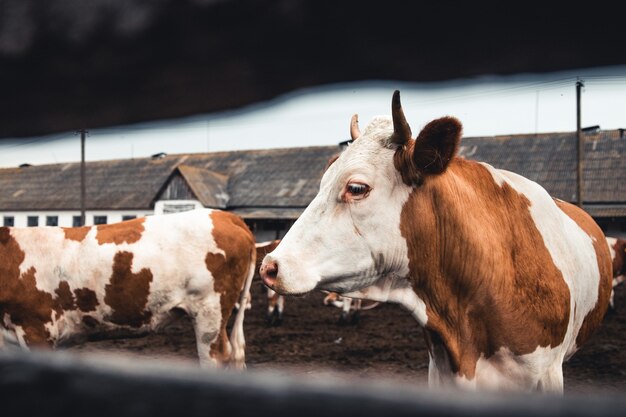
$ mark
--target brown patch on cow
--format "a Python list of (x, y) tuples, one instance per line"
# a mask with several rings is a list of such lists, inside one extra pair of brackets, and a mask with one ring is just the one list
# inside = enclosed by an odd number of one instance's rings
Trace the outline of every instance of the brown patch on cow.
[(409, 139), (400, 147), (396, 151), (394, 155), (394, 166), (400, 173), (404, 183), (409, 186), (421, 185), (425, 175), (436, 175), (444, 172), (457, 153), (462, 133), (462, 125), (455, 117), (444, 117), (432, 121), (423, 128), (415, 140)]
[(75, 301), (67, 281), (60, 281), (58, 288), (54, 291), (57, 295), (58, 302), (60, 306), (63, 310), (74, 310), (76, 307)]
[(110, 283), (105, 286), (105, 293), (104, 302), (112, 308), (113, 312), (107, 319), (115, 324), (121, 325), (125, 325), (138, 328), (145, 324), (149, 323), (152, 316), (152, 313), (146, 309), (150, 287), (153, 276), (150, 270), (146, 268), (141, 269), (138, 273), (132, 273), (132, 263), (134, 254), (126, 251), (121, 251), (116, 253), (113, 261), (112, 272)]
[[(220, 294), (220, 302), (222, 318), (219, 339), (211, 345), (211, 356), (223, 361), (227, 360), (228, 342), (226, 327), (234, 306), (238, 299), (255, 253), (255, 243), (253, 235), (241, 218), (231, 213), (216, 210), (211, 212), (210, 216), (213, 224), (213, 236), (218, 248), (224, 251), (225, 256), (220, 253), (207, 253), (205, 260), (207, 268), (211, 273), (214, 279), (214, 290)], [(250, 253), (250, 257), (241, 256), (246, 253)]]
[(102, 245), (108, 243), (112, 243), (118, 245), (124, 243), (132, 244), (138, 241), (141, 237), (144, 230), (144, 224), (145, 218), (139, 218), (114, 224), (98, 225), (96, 238), (99, 244)]
[(69, 240), (73, 240), (79, 242), (83, 241), (91, 229), (90, 227), (84, 226), (85, 227), (62, 228), (65, 234), (65, 238)]
[(96, 293), (94, 291), (87, 288), (74, 289), (74, 293), (76, 298), (76, 305), (82, 312), (86, 312), (95, 311), (98, 304)]
[(567, 329), (570, 310), (569, 289), (560, 271), (556, 266), (530, 214), (530, 201), (507, 184), (499, 186), (485, 167), (474, 162), (454, 158), (445, 175), (430, 175), (425, 177), (423, 185), (412, 192), (402, 210), (400, 228), (408, 246), (410, 277), (415, 292), (426, 304), (428, 320), (426, 326), (432, 342), (440, 340), (443, 346), (430, 346), (436, 350), (446, 348), (454, 372), (471, 379), (475, 376), (476, 363), (481, 356), (488, 358), (504, 347), (517, 355), (531, 353), (539, 347), (558, 346), (563, 342)]
[(15, 239), (11, 234), (9, 229), (5, 227), (0, 227), (0, 282), (0, 318), (8, 314), (12, 323), (17, 326), (21, 326), (24, 332), (24, 339), (28, 345), (39, 346), (46, 346), (50, 344), (50, 335), (44, 324), (51, 322), (53, 311), (60, 314), (59, 302), (53, 298), (52, 294), (39, 290), (36, 286), (36, 270), (32, 267), (20, 275), (20, 266), (25, 258), (25, 254)]
[(612, 288), (612, 271), (611, 258), (606, 241), (606, 237), (600, 228), (590, 216), (584, 211), (578, 207), (560, 200), (555, 200), (556, 204), (564, 213), (578, 224), (578, 225), (592, 240), (598, 264), (600, 275), (600, 279), (598, 283), (598, 300), (593, 310), (588, 313), (584, 320), (576, 339), (576, 345), (581, 346), (600, 325), (608, 308), (610, 296)]

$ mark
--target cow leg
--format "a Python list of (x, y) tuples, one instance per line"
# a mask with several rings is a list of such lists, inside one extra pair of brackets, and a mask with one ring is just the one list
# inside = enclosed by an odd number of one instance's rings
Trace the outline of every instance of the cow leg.
[[(230, 340), (230, 345), (232, 348), (232, 353), (229, 359), (231, 366), (232, 366), (238, 369), (245, 369), (245, 339), (243, 326), (246, 308), (237, 312), (231, 331)], [(255, 269), (255, 258), (253, 252), (251, 263), (249, 266), (248, 273), (244, 282), (243, 288), (240, 294), (240, 303), (243, 305), (251, 304), (251, 295), (250, 291)], [(224, 320), (224, 335), (225, 333), (226, 320)]]
[(272, 290), (267, 287), (267, 296), (268, 306), (266, 316), (267, 325), (271, 326), (274, 325), (275, 315), (277, 307), (277, 301), (278, 295)]
[(339, 324), (346, 324), (349, 322), (349, 318), (351, 305), (351, 299), (347, 297), (343, 297), (343, 302), (342, 311), (339, 320)]
[(614, 298), (615, 292), (613, 288), (611, 291), (609, 302), (609, 308), (607, 311), (607, 313), (612, 314), (616, 312), (614, 301)]
[(351, 324), (355, 325), (359, 323), (360, 319), (360, 313), (362, 301), (361, 299), (353, 299), (352, 302), (353, 310), (351, 318)]
[(282, 324), (283, 318), (283, 314), (284, 308), (285, 298), (283, 295), (279, 295), (277, 301), (277, 309), (278, 315), (277, 313), (276, 325), (278, 326)]
[(227, 361), (230, 355), (231, 347), (227, 336), (225, 320), (222, 320), (222, 315), (219, 297), (205, 300), (196, 307), (195, 311), (190, 311), (189, 314), (192, 319), (195, 335), (200, 365), (203, 367), (216, 367), (221, 365)]
[(563, 364), (559, 363), (552, 366), (539, 381), (537, 386), (537, 390), (543, 392), (549, 392), (551, 393), (562, 394), (564, 385), (563, 378), (562, 365)]

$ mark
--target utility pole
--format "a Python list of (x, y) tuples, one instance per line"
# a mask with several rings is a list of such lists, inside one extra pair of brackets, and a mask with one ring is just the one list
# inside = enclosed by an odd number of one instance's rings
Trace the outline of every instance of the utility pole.
[(86, 132), (85, 128), (80, 130), (81, 140), (81, 163), (80, 167), (81, 195), (80, 199), (81, 213), (81, 226), (84, 226), (86, 222), (86, 217), (85, 213), (86, 207), (86, 195), (85, 172), (85, 138)]
[(582, 81), (578, 80), (576, 83), (576, 95), (577, 117), (577, 205), (582, 208), (583, 206), (583, 187), (584, 183), (583, 172), (584, 148), (584, 142), (581, 127), (581, 90), (584, 85)]

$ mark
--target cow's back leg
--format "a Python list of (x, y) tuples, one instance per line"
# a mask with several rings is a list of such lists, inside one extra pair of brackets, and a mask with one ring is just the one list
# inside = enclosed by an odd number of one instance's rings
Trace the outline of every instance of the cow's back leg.
[(553, 393), (562, 394), (564, 385), (563, 378), (562, 364), (558, 363), (550, 367), (544, 375), (539, 381), (537, 386), (537, 390), (543, 392), (548, 392)]
[(340, 315), (339, 322), (339, 324), (346, 324), (349, 322), (351, 303), (352, 305), (352, 299), (347, 297), (343, 297), (342, 302), (342, 311)]
[(362, 302), (362, 299), (353, 299), (352, 302), (352, 308), (353, 310), (351, 318), (351, 323), (354, 324), (358, 324), (360, 320), (360, 314)]
[[(245, 369), (245, 340), (243, 326), (245, 313), (245, 309), (241, 309), (237, 313), (231, 332), (230, 343), (232, 347), (232, 352), (229, 359), (232, 366), (241, 369)], [(250, 290), (255, 270), (255, 261), (254, 250), (251, 253), (251, 260), (249, 267), (240, 296), (240, 303), (245, 306), (251, 299), (251, 295)]]
[(192, 320), (195, 334), (200, 365), (204, 367), (215, 367), (220, 365), (227, 361), (230, 355), (231, 346), (226, 333), (226, 320), (223, 320), (219, 296), (211, 296), (190, 308), (189, 314)]

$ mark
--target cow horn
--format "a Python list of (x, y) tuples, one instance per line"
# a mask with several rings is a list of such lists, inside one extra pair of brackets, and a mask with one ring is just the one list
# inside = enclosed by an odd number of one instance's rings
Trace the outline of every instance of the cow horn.
[(392, 113), (394, 132), (391, 139), (392, 142), (398, 145), (404, 145), (411, 137), (412, 133), (409, 125), (407, 122), (402, 109), (399, 90), (395, 90), (392, 99)]
[(352, 140), (356, 140), (357, 138), (361, 136), (360, 130), (358, 124), (358, 114), (354, 114), (351, 119), (350, 128), (350, 132)]

